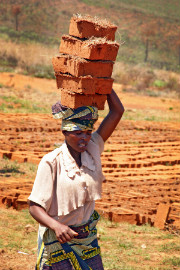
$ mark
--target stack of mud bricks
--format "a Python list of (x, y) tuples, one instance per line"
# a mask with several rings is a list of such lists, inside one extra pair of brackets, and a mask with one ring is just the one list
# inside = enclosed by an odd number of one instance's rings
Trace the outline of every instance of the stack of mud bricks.
[(59, 49), (60, 55), (52, 59), (53, 66), (55, 73), (57, 85), (57, 88), (61, 90), (61, 104), (71, 108), (76, 108), (82, 106), (96, 106), (99, 110), (103, 110), (105, 102), (107, 98), (107, 94), (111, 93), (113, 81), (111, 77), (114, 63), (119, 49), (119, 44), (113, 40), (115, 40), (115, 34), (117, 27), (105, 20), (101, 20), (88, 16), (74, 15), (71, 19), (69, 29), (69, 35), (63, 35), (61, 41)]

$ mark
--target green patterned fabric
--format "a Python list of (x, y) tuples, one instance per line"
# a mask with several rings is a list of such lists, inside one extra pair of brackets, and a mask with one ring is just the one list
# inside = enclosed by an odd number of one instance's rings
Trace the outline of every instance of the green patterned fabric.
[(62, 106), (60, 102), (57, 102), (56, 104), (52, 106), (52, 110), (53, 118), (58, 119), (62, 119), (62, 130), (70, 131), (79, 130), (93, 130), (94, 123), (97, 121), (98, 117), (98, 110), (96, 107), (90, 106), (83, 106), (76, 109), (73, 109)]
[[(82, 224), (77, 226), (70, 226), (74, 231), (78, 232), (78, 236), (72, 239), (71, 241), (61, 245), (57, 239), (55, 234), (53, 230), (47, 229), (44, 235), (40, 246), (38, 260), (37, 258), (36, 270), (71, 270), (82, 270), (86, 269), (95, 270), (104, 270), (103, 266), (97, 239), (97, 232), (96, 225), (100, 217), (98, 213), (95, 210), (89, 220), (86, 224)], [(66, 248), (62, 247), (66, 244)]]

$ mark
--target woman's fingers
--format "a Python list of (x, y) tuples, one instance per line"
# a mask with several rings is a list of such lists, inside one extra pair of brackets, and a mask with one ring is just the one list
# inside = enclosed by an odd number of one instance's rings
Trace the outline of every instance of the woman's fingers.
[(79, 236), (77, 235), (79, 234), (70, 228), (70, 234), (73, 239), (75, 236)]
[(62, 235), (58, 237), (58, 241), (62, 244), (66, 242), (67, 242), (66, 238)]
[(78, 233), (77, 233), (70, 228), (68, 227), (63, 231), (61, 231), (57, 237), (58, 240), (61, 244), (72, 240), (74, 237), (78, 235)]

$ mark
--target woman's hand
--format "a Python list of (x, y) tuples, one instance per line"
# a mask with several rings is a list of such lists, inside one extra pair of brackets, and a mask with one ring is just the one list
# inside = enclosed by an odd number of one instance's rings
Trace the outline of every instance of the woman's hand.
[(54, 231), (59, 242), (62, 244), (72, 239), (76, 236), (79, 235), (69, 227), (61, 223), (49, 216), (43, 208), (39, 205), (31, 201), (30, 202), (29, 209), (30, 213), (36, 221), (45, 226), (53, 230), (55, 230)]
[(69, 227), (61, 223), (57, 222), (56, 226), (54, 227), (54, 231), (59, 242), (62, 244), (72, 240), (74, 237), (78, 235), (79, 234), (74, 231)]

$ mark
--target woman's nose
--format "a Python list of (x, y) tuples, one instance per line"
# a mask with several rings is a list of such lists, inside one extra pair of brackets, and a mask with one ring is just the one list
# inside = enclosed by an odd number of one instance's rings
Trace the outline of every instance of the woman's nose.
[(87, 135), (85, 134), (83, 134), (82, 137), (82, 139), (86, 140), (87, 139)]
[(84, 140), (88, 140), (88, 135), (86, 133), (82, 133), (82, 137), (80, 137)]

